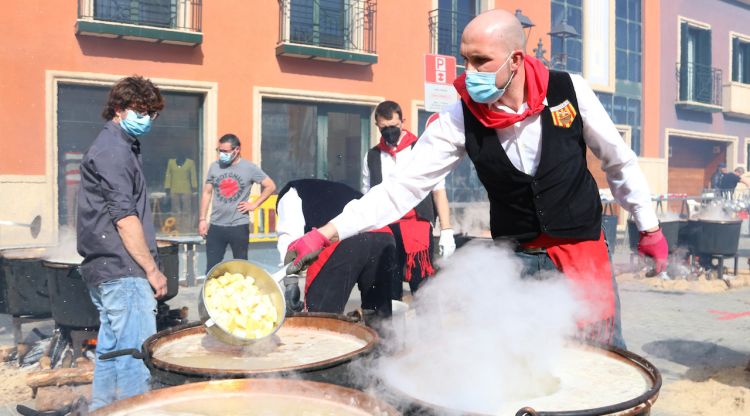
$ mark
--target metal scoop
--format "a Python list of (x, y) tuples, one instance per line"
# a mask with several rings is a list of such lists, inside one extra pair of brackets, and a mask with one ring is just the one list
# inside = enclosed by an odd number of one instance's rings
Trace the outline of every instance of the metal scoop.
[(19, 226), (25, 227), (29, 227), (31, 234), (32, 238), (36, 239), (39, 234), (41, 227), (41, 216), (37, 215), (30, 224), (20, 223), (12, 221), (4, 220), (0, 220), (0, 225)]
[[(284, 291), (278, 282), (286, 276), (286, 267), (272, 276), (258, 265), (246, 260), (228, 260), (215, 265), (208, 273), (201, 289), (198, 308), (200, 318), (209, 333), (221, 341), (233, 345), (249, 345), (273, 335), (281, 327), (286, 316), (286, 304)], [(204, 289), (206, 283), (212, 279), (220, 277), (226, 272), (252, 276), (260, 292), (269, 296), (276, 310), (278, 318), (276, 324), (271, 332), (262, 338), (243, 338), (236, 336), (214, 320), (205, 305)], [(278, 277), (283, 270), (284, 274)]]

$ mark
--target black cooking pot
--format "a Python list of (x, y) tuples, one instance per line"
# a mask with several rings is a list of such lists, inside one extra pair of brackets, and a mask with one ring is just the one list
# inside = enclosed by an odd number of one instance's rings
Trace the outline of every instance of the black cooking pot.
[(78, 264), (44, 260), (43, 264), (48, 269), (48, 283), (52, 316), (56, 324), (73, 328), (86, 328), (95, 329), (99, 327), (99, 313), (92, 301), (87, 286), (80, 275)]
[(179, 287), (179, 248), (177, 244), (161, 241), (157, 241), (157, 249), (160, 261), (160, 269), (167, 279), (167, 294), (158, 300), (162, 303), (174, 298), (178, 293)]
[(604, 230), (605, 238), (607, 242), (609, 249), (610, 254), (613, 254), (615, 250), (617, 241), (617, 229), (618, 217), (615, 215), (602, 215), (602, 225)]
[(47, 270), (43, 267), (41, 259), (46, 251), (43, 247), (32, 249), (13, 249), (0, 251), (0, 313), (9, 314), (16, 317), (27, 316), (38, 318), (45, 318), (51, 315), (49, 296), (47, 285)]
[(689, 239), (689, 247), (692, 253), (697, 253), (726, 256), (733, 256), (737, 254), (742, 221), (741, 219), (731, 220), (690, 220), (686, 234)]

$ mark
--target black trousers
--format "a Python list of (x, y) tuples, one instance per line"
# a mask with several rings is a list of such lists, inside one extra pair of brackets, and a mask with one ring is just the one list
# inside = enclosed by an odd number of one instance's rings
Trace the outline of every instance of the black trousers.
[[(392, 231), (396, 246), (396, 273), (392, 287), (392, 299), (397, 300), (402, 300), (403, 292), (402, 282), (406, 281), (405, 275), (407, 256), (404, 246), (402, 234), (399, 223), (389, 224)], [(423, 272), (420, 264), (417, 261), (411, 271), (411, 277), (409, 284), (412, 295), (416, 292), (423, 281), (427, 279), (423, 276)], [(429, 254), (431, 263), (434, 260), (433, 257), (434, 246), (432, 236), (432, 227), (430, 227), (428, 236), (429, 242)]]
[(312, 282), (306, 294), (306, 305), (309, 312), (343, 313), (348, 299), (356, 283), (361, 293), (362, 309), (375, 310), (378, 316), (391, 316), (391, 286), (395, 269), (394, 259), (395, 247), (393, 236), (387, 233), (367, 232), (342, 240)]
[(249, 224), (233, 226), (220, 226), (211, 224), (206, 237), (206, 275), (212, 267), (223, 260), (227, 245), (231, 247), (234, 259), (248, 259), (249, 237)]

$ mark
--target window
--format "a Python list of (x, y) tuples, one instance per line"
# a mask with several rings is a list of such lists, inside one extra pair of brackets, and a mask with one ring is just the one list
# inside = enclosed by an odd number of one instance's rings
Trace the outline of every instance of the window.
[[(280, 0), (281, 23), (280, 28), (280, 44), (288, 44), (305, 45), (315, 47), (375, 54), (375, 30), (376, 0)], [(295, 51), (296, 55), (301, 55), (299, 51)]]
[(345, 0), (292, 0), (291, 5), (291, 42), (316, 45), (341, 49), (345, 48), (348, 19), (345, 18)]
[(430, 24), (431, 36), (433, 40), (433, 53), (457, 57), (457, 65), (463, 65), (463, 59), (460, 53), (460, 44), (463, 31), (466, 26), (476, 15), (480, 10), (479, 1), (475, 0), (438, 0), (438, 10), (433, 10), (430, 14)]
[(732, 81), (746, 84), (750, 84), (750, 41), (744, 40), (733, 36), (732, 41)]
[[(473, 163), (468, 157), (464, 157), (461, 161), (446, 178), (446, 190), (449, 203), (488, 202), (487, 194), (485, 189), (478, 177)], [(433, 113), (423, 110), (418, 110), (419, 130), (419, 137), (424, 132), (427, 120)]]
[(371, 108), (366, 106), (324, 104), (290, 101), (264, 99), (262, 103), (261, 148), (262, 169), (277, 183), (279, 189), (291, 180), (303, 178), (321, 178), (344, 183), (358, 190), (361, 188), (361, 164), (369, 142)]
[(680, 54), (680, 62), (678, 71), (679, 83), (679, 101), (692, 101), (711, 104), (718, 103), (715, 94), (717, 90), (713, 85), (716, 72), (711, 66), (711, 30), (695, 26), (683, 21), (680, 30), (681, 37)]
[(76, 34), (153, 42), (158, 41), (171, 44), (195, 46), (202, 43), (203, 36), (201, 32), (202, 18), (202, 0), (78, 0), (78, 18), (76, 22)]
[(108, 21), (131, 24), (170, 28), (175, 26), (176, 13), (177, 9), (176, 0), (94, 0), (94, 19)]
[(641, 0), (617, 0), (616, 5), (616, 79), (623, 80), (634, 82), (641, 82), (642, 42)]
[[(551, 54), (554, 62), (554, 57), (564, 57), (560, 67), (570, 72), (582, 73), (582, 41), (581, 37), (570, 37), (563, 39), (552, 36), (552, 49)], [(582, 0), (552, 0), (551, 5), (551, 19), (553, 27), (561, 22), (565, 19), (567, 23), (574, 28), (579, 35), (582, 33)]]
[[(152, 129), (141, 141), (143, 164), (157, 233), (161, 230), (166, 220), (171, 217), (175, 220), (174, 232), (193, 233), (197, 224), (198, 196), (202, 183), (201, 158), (203, 95), (161, 91), (167, 103)], [(101, 130), (106, 121), (101, 118), (101, 112), (107, 98), (108, 87), (62, 84), (58, 88), (58, 208), (60, 225), (75, 226), (75, 198), (80, 182), (78, 171), (82, 156)], [(168, 173), (172, 164), (186, 169), (187, 176), (167, 178)], [(173, 192), (167, 197), (166, 189), (167, 183)], [(174, 181), (183, 181), (179, 185)], [(195, 174), (195, 182), (191, 181)]]
[(624, 94), (613, 94), (596, 92), (597, 96), (615, 124), (620, 125), (627, 125), (631, 127), (631, 148), (637, 155), (641, 155), (641, 143), (640, 139), (641, 125), (641, 99), (637, 96), (628, 96)]

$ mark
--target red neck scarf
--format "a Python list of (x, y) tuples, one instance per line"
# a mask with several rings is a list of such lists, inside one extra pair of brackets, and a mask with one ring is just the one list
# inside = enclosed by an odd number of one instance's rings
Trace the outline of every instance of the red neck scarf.
[(395, 149), (386, 143), (383, 137), (381, 136), (378, 146), (380, 150), (389, 154), (394, 157), (395, 157), (397, 153), (406, 148), (410, 146), (417, 141), (418, 137), (413, 134), (406, 129), (402, 129), (406, 134), (401, 138), (399, 143)]
[(543, 103), (546, 96), (549, 77), (549, 70), (537, 59), (529, 55), (525, 55), (524, 60), (525, 82), (525, 91), (527, 107), (523, 113), (519, 114), (491, 110), (488, 104), (476, 103), (471, 98), (465, 84), (466, 72), (454, 81), (454, 85), (462, 100), (468, 107), (472, 113), (486, 128), (505, 128), (525, 119), (529, 116), (540, 113), (545, 107)]

